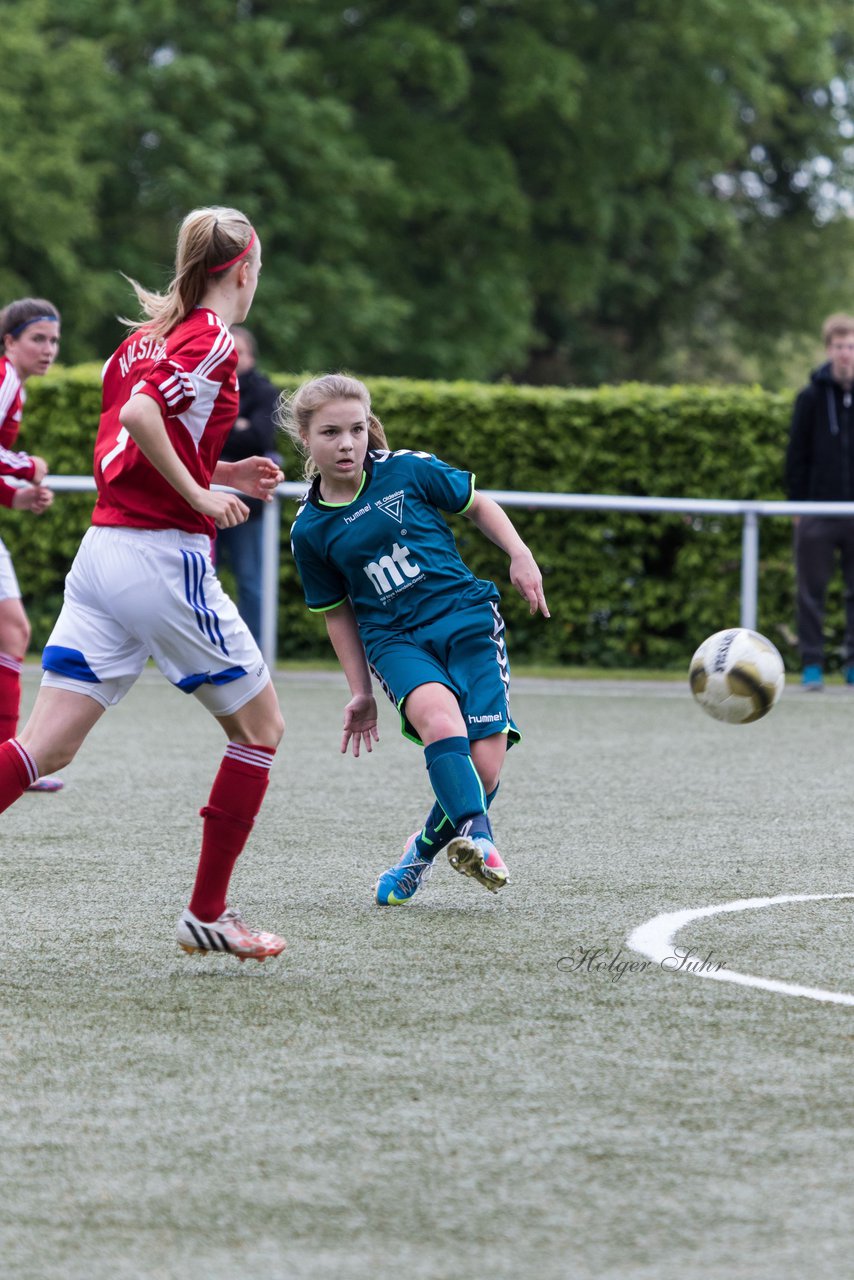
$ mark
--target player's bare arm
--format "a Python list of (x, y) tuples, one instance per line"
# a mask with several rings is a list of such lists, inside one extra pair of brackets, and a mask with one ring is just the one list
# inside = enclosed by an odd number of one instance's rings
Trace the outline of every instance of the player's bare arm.
[(500, 506), (490, 498), (476, 492), (472, 501), (465, 514), (485, 536), (507, 554), (510, 559), (509, 573), (510, 581), (528, 603), (531, 615), (539, 610), (546, 618), (551, 616), (545, 599), (541, 572), (532, 554), (517, 532), (512, 522)]
[(348, 682), (352, 697), (345, 708), (341, 752), (346, 753), (351, 742), (354, 757), (359, 757), (361, 745), (370, 753), (374, 742), (379, 740), (377, 721), (378, 717), (376, 701), (373, 696), (370, 672), (352, 606), (348, 600), (324, 615), (328, 634)]
[(263, 456), (254, 456), (233, 462), (219, 461), (213, 473), (212, 479), (214, 483), (230, 486), (249, 496), (268, 502), (272, 500), (276, 487), (285, 480), (284, 474), (279, 466), (270, 459)]
[(211, 517), (219, 528), (227, 528), (243, 523), (249, 515), (248, 509), (237, 495), (211, 491), (199, 485), (178, 456), (170, 441), (157, 403), (147, 395), (137, 394), (132, 396), (122, 408), (119, 414), (120, 421), (148, 460), (193, 509)]

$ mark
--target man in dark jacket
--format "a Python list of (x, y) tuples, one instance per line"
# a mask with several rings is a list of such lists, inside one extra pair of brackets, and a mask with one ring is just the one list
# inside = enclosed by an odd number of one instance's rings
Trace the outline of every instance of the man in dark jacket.
[[(231, 329), (238, 357), (239, 405), (238, 416), (222, 451), (221, 460), (231, 462), (258, 455), (276, 457), (276, 429), (273, 416), (278, 396), (276, 387), (256, 369), (257, 345), (251, 332), (239, 325)], [(216, 563), (230, 567), (236, 580), (238, 609), (257, 642), (261, 644), (261, 609), (262, 513), (264, 505), (259, 499), (243, 498), (251, 513), (243, 524), (218, 531), (216, 539)]]
[[(854, 414), (851, 397), (854, 386), (854, 317), (837, 313), (826, 320), (821, 330), (829, 360), (812, 373), (810, 382), (798, 395), (794, 409), (786, 462), (786, 488), (790, 501), (854, 501)], [(845, 583), (846, 624), (843, 659), (846, 683), (854, 685), (854, 517), (805, 516), (795, 519), (795, 552), (797, 575), (797, 621), (805, 689), (820, 690), (823, 686), (824, 654), (823, 624), (826, 594), (838, 550)]]

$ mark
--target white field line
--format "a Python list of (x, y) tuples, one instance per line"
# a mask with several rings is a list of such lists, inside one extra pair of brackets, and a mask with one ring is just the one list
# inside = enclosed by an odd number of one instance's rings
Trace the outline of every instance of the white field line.
[[(661, 914), (641, 925), (630, 934), (627, 940), (628, 947), (660, 965), (663, 961), (673, 957), (676, 934), (693, 921), (722, 914), (759, 909), (780, 904), (832, 900), (854, 899), (854, 893), (813, 895), (782, 895), (773, 897), (744, 899), (722, 904)], [(823, 1002), (854, 1006), (854, 995), (794, 984), (724, 969), (717, 970), (710, 968), (683, 969), (695, 976)]]

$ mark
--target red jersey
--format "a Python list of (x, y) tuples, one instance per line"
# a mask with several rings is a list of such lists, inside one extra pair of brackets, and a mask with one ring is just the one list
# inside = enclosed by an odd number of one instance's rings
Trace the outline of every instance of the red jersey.
[[(19, 432), (25, 395), (18, 373), (7, 357), (3, 356), (0, 360), (0, 476), (12, 476), (25, 480), (32, 480), (35, 466), (30, 455), (13, 451), (12, 447), (15, 443)], [(0, 479), (0, 505), (11, 507), (16, 491), (15, 487)]]
[(104, 366), (102, 408), (94, 455), (94, 470), (98, 496), (92, 519), (94, 524), (152, 529), (172, 528), (214, 536), (215, 522), (193, 509), (150, 463), (119, 421), (119, 412), (133, 394), (147, 394), (160, 406), (170, 443), (196, 481), (208, 489), (223, 446), (238, 414), (237, 357), (232, 336), (216, 312), (198, 307), (162, 341), (141, 330), (126, 339)]

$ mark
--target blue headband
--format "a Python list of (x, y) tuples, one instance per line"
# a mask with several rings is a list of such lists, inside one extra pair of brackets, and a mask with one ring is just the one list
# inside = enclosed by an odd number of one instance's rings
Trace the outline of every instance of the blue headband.
[(55, 315), (40, 315), (24, 321), (8, 331), (11, 336), (17, 336), (27, 327), (32, 324), (44, 321), (59, 323), (59, 318)]

